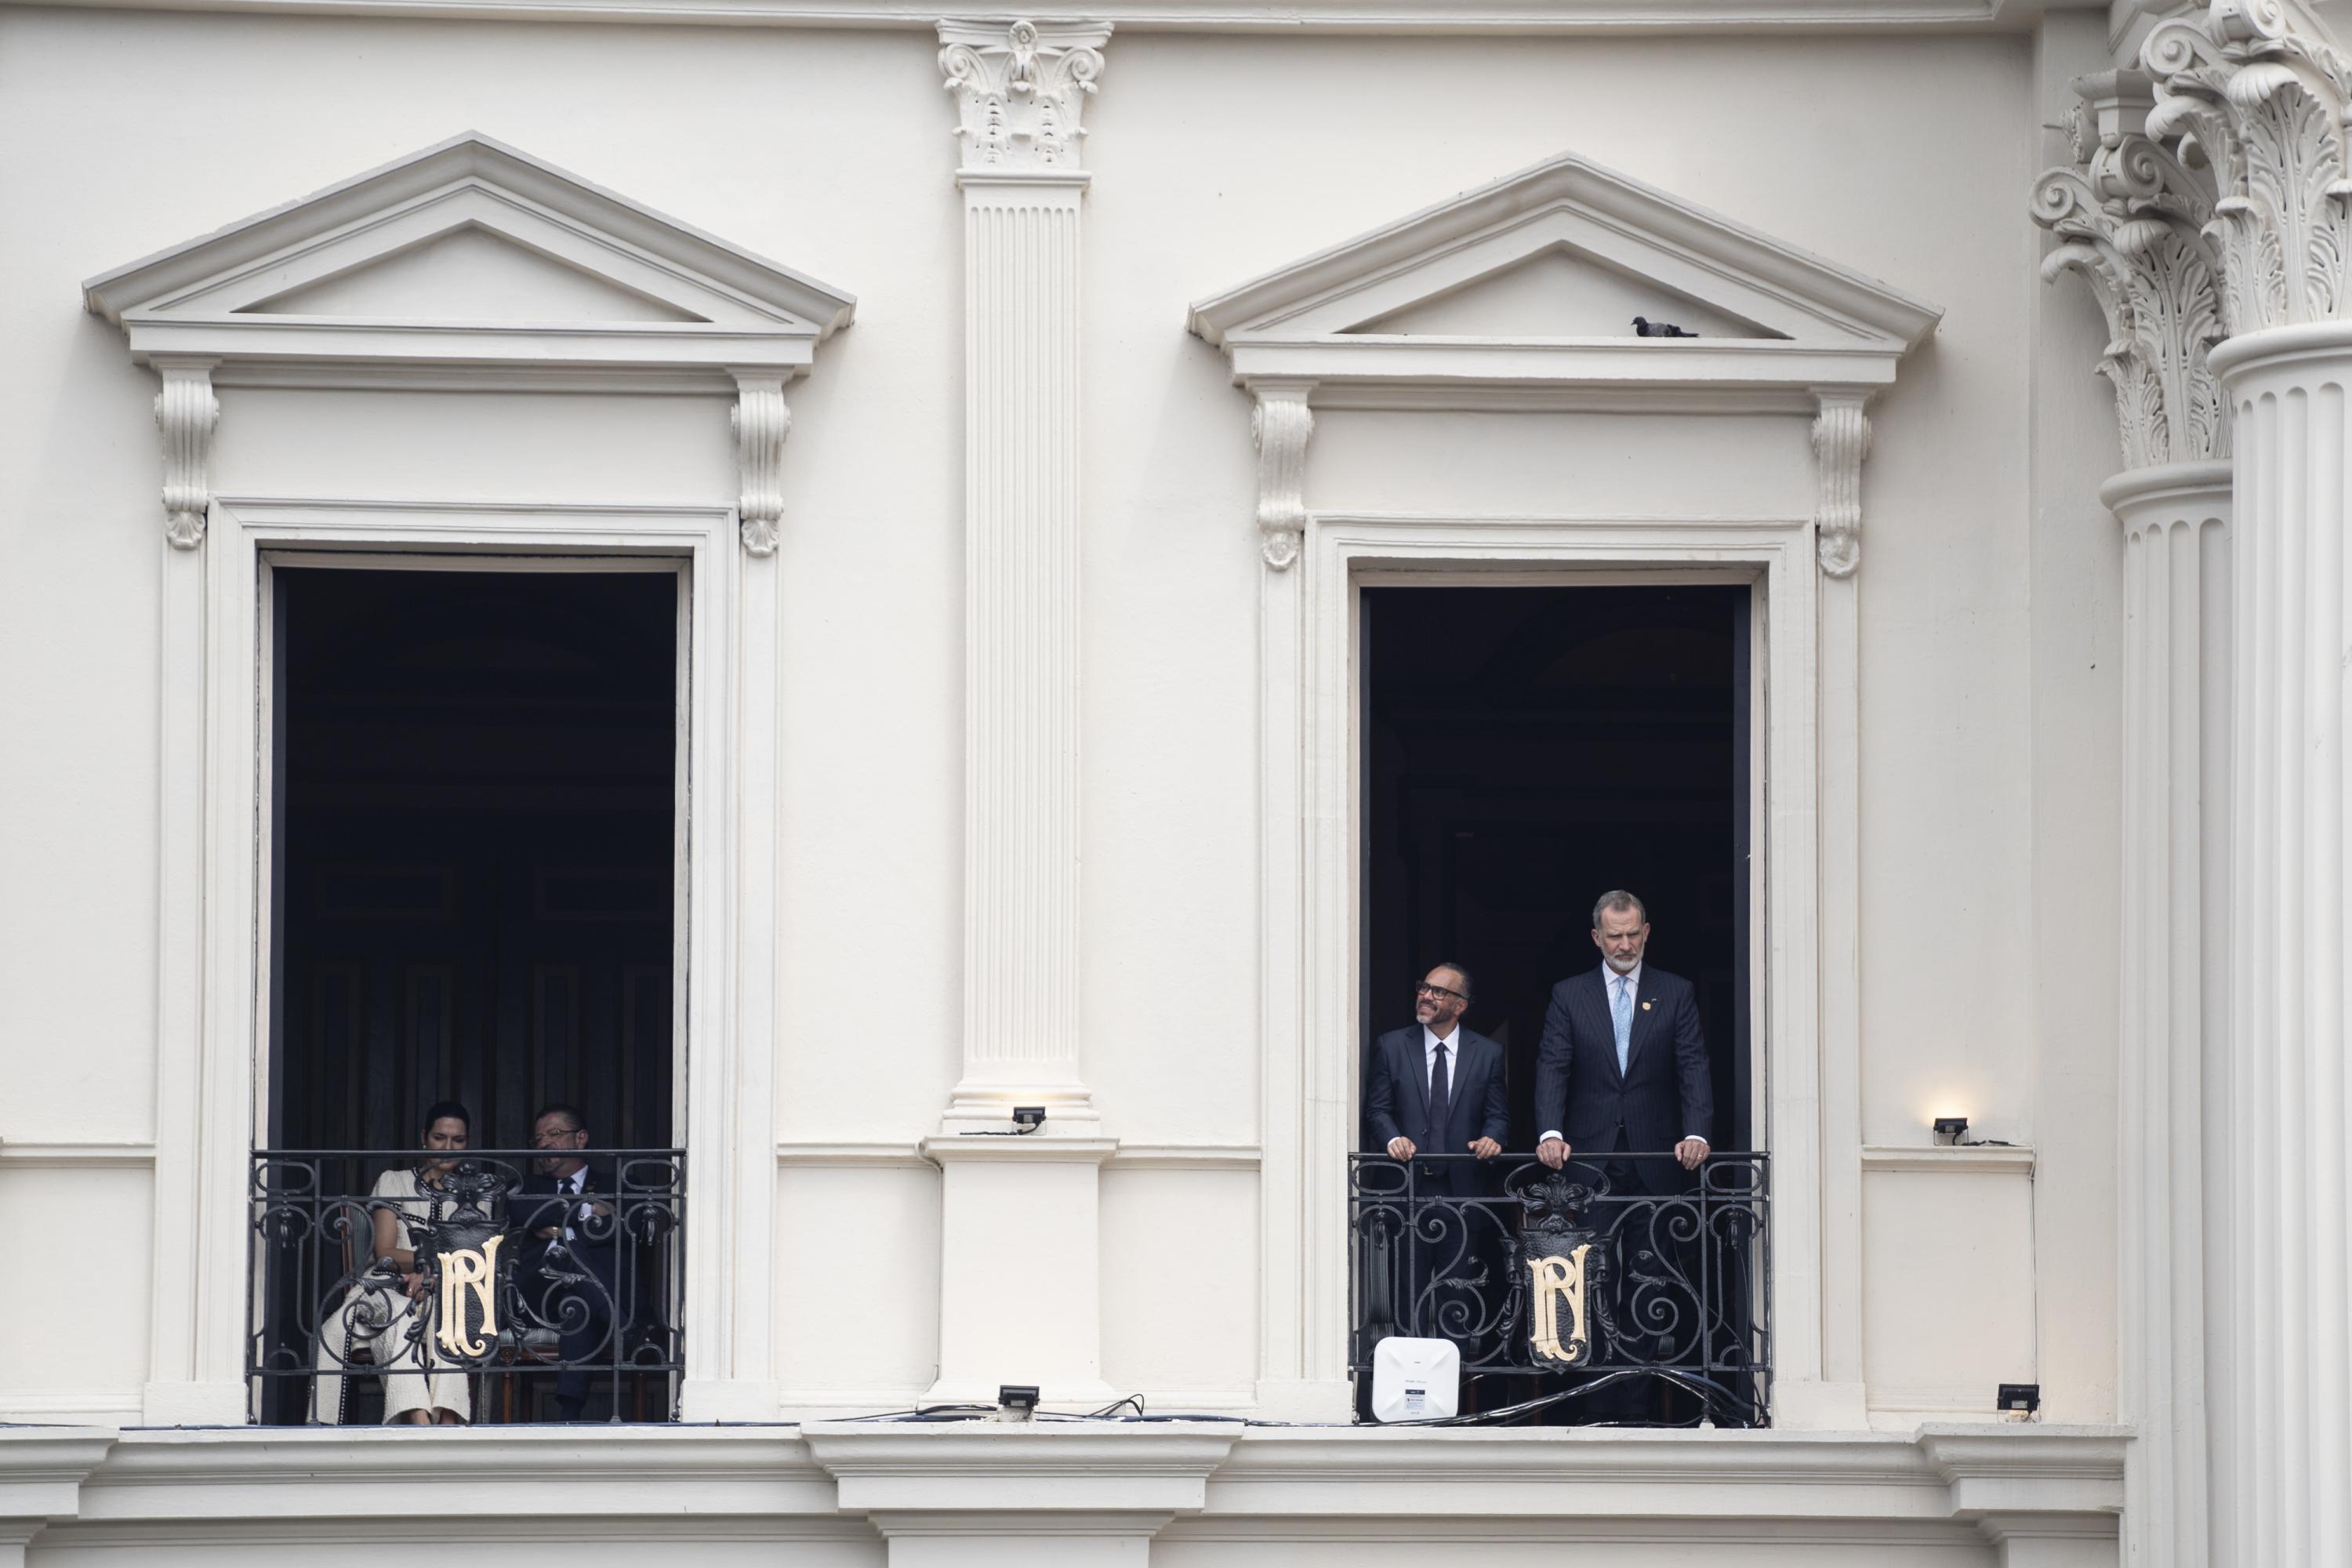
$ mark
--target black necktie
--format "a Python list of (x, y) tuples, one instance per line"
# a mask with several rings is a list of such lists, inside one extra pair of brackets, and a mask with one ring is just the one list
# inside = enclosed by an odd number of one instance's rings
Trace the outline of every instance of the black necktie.
[(1437, 1047), (1433, 1062), (1428, 1098), (1429, 1123), (1429, 1142), (1433, 1146), (1431, 1152), (1446, 1152), (1444, 1140), (1450, 1108), (1450, 1088), (1448, 1068), (1448, 1046), (1442, 1040)]

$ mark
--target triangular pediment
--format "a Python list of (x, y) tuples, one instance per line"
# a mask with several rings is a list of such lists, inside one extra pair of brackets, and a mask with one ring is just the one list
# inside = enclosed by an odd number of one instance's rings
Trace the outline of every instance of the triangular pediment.
[(84, 289), (89, 309), (124, 326), (135, 359), (204, 358), (219, 365), (214, 379), (229, 382), (297, 371), (312, 384), (367, 384), (444, 368), (525, 367), (593, 384), (603, 371), (628, 379), (667, 375), (721, 384), (735, 374), (797, 374), (810, 363), (814, 345), (851, 319), (852, 297), (480, 135), (471, 132), (91, 280)]
[(709, 320), (701, 314), (539, 251), (481, 225), (467, 224), (410, 248), (373, 258), (363, 266), (292, 288), (240, 308), (242, 313), (413, 321), (495, 322), (537, 319), (589, 321), (688, 322)]
[(1429, 296), (1346, 331), (1349, 334), (1487, 338), (1635, 338), (1639, 322), (1662, 323), (1706, 337), (1773, 339), (1786, 336), (1648, 279), (1607, 264), (1562, 244), (1526, 257), (1448, 290)]
[[(1192, 330), (1232, 356), (1236, 379), (1387, 386), (1671, 387), (1777, 392), (1885, 384), (1903, 353), (1930, 332), (1941, 312), (1872, 279), (1574, 155), (1562, 155), (1304, 258), (1192, 307)], [(1682, 329), (1693, 337), (1637, 335), (1633, 317)]]

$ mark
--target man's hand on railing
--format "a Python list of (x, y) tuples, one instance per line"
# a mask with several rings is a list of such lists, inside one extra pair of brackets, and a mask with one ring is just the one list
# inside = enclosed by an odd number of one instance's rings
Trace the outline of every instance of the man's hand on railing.
[(1537, 1156), (1539, 1162), (1551, 1170), (1558, 1171), (1562, 1167), (1571, 1152), (1569, 1143), (1558, 1137), (1548, 1137), (1540, 1142), (1537, 1150)]
[(1710, 1152), (1709, 1146), (1706, 1140), (1695, 1136), (1685, 1138), (1676, 1144), (1675, 1151), (1678, 1163), (1686, 1170), (1695, 1171), (1707, 1157)]
[(1469, 1152), (1481, 1160), (1492, 1160), (1501, 1153), (1501, 1144), (1490, 1138), (1481, 1137), (1469, 1144)]
[(1416, 1147), (1411, 1139), (1401, 1135), (1389, 1141), (1386, 1151), (1391, 1158), (1399, 1160), (1409, 1160), (1416, 1153)]

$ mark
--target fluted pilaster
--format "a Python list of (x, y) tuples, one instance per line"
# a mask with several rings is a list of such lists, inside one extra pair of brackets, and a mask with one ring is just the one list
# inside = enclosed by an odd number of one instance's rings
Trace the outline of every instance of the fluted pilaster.
[[(1080, 112), (1102, 68), (1108, 26), (942, 22), (940, 66), (956, 102), (965, 220), (966, 635), (965, 923), (962, 1068), (939, 1133), (925, 1145), (941, 1166), (940, 1356), (932, 1400), (989, 1399), (1015, 1365), (1053, 1401), (1096, 1403), (1112, 1395), (1101, 1378), (1099, 1163), (1111, 1151), (1082, 1076), (1080, 852), (1081, 220)], [(1006, 1136), (1014, 1108), (1042, 1105), (1047, 1120), (1029, 1136)]]
[(2125, 1532), (2134, 1568), (2201, 1568), (2209, 1560), (2207, 1342), (2226, 1315), (2230, 1287), (2217, 1263), (2228, 1228), (2220, 1141), (2227, 1131), (2226, 948), (2209, 914), (2228, 889), (2231, 466), (2219, 461), (2131, 470), (2109, 481), (2100, 492), (2125, 529), (2122, 963), (2120, 1086), (2122, 1413), (2139, 1433), (2127, 1459)]
[(960, 175), (965, 207), (967, 599), (966, 875), (964, 1063), (949, 1119), (1002, 1125), (1015, 1103), (1045, 1104), (1051, 1123), (1093, 1117), (1079, 1063), (1079, 866), (1080, 230), (1086, 175), (1079, 164), (1080, 111), (1102, 68), (1106, 26), (942, 23), (940, 68), (959, 107)]
[(967, 727), (965, 1068), (953, 1111), (1001, 1122), (1013, 1101), (1045, 1102), (1056, 1119), (1085, 1113), (1088, 1100), (1079, 1068), (1079, 328), (1080, 187), (1073, 183), (967, 183)]

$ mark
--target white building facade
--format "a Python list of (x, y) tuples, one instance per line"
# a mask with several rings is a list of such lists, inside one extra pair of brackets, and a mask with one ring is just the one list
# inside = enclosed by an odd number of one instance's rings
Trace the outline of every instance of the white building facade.
[[(2319, 13), (2284, 0), (1712, 0), (1041, 4), (1018, 17), (817, 0), (187, 0), (0, 7), (0, 310), (6, 322), (0, 1026), (0, 1551), (26, 1563), (393, 1561), (472, 1546), (545, 1561), (1381, 1563), (1469, 1552), (1504, 1562), (2282, 1566), (2352, 1560), (2352, 1179), (2346, 1164), (2347, 513), (2352, 504), (2352, 68)], [(1738, 595), (1735, 868), (1723, 883), (1748, 1144), (1769, 1159), (1769, 1248), (1746, 1288), (1770, 1349), (1754, 1429), (1359, 1425), (1353, 1183), (1365, 1037), (1411, 1016), (1374, 993), (1368, 594), (1489, 588), (1714, 589)], [(332, 576), (657, 579), (675, 652), (659, 958), (636, 1074), (677, 1157), (675, 1361), (651, 1409), (605, 1425), (407, 1428), (289, 1423), (255, 1362), (272, 1293), (259, 1152), (369, 1120), (383, 1085), (289, 1067), (309, 867), (285, 810), (309, 754), (288, 605)], [(890, 1420), (1013, 1384), (1079, 1421)], [(586, 1091), (541, 1048), (500, 1113)], [(399, 774), (398, 720), (346, 776)]]

